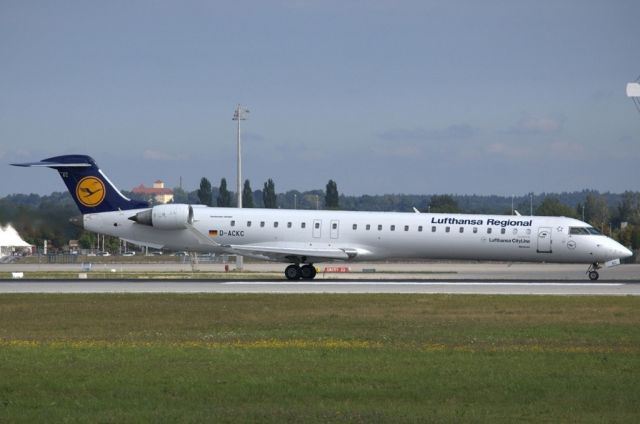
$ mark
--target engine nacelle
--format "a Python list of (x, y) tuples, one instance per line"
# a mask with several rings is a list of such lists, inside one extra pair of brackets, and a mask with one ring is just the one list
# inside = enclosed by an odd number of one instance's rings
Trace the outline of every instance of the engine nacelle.
[(166, 230), (172, 230), (185, 229), (193, 223), (193, 209), (191, 205), (181, 204), (167, 204), (163, 205), (157, 205), (150, 209), (140, 212), (128, 219), (143, 225), (147, 225), (156, 228)]

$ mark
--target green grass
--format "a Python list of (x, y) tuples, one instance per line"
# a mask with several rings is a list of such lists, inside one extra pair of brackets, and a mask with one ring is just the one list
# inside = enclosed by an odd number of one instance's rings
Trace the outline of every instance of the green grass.
[(0, 421), (138, 422), (143, 421), (228, 422), (639, 422), (640, 413), (640, 299), (634, 297), (468, 296), (424, 295), (1, 295), (0, 300)]

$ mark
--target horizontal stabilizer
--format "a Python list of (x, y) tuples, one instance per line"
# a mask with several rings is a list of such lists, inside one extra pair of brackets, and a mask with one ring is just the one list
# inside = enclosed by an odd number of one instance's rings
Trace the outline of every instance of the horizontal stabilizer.
[(72, 163), (52, 162), (46, 161), (33, 162), (23, 163), (15, 163), (10, 165), (22, 167), (40, 167), (59, 168), (63, 167), (68, 168), (84, 168), (91, 167), (92, 164), (84, 162)]

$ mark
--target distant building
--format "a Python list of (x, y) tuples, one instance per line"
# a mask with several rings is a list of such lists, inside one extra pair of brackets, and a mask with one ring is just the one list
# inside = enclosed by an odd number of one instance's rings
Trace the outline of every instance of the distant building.
[(79, 241), (77, 240), (69, 240), (68, 245), (68, 251), (73, 254), (77, 254), (79, 251), (80, 246), (79, 245)]
[(172, 202), (174, 197), (173, 190), (169, 188), (165, 188), (162, 180), (158, 180), (153, 183), (153, 187), (146, 187), (142, 184), (132, 189), (133, 193), (139, 194), (144, 196), (150, 200), (154, 199), (154, 202), (152, 203), (161, 204)]

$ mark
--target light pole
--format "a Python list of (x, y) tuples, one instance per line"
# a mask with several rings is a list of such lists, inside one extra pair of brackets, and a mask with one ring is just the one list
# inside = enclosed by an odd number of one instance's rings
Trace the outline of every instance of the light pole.
[(640, 76), (636, 81), (628, 83), (626, 87), (626, 92), (627, 96), (633, 100), (634, 104), (640, 113)]
[[(238, 104), (232, 120), (237, 121), (237, 207), (242, 209), (242, 177), (241, 154), (241, 121), (246, 120), (246, 115), (250, 110), (243, 108)], [(243, 269), (243, 257), (239, 255), (236, 255), (236, 269), (240, 271)]]

